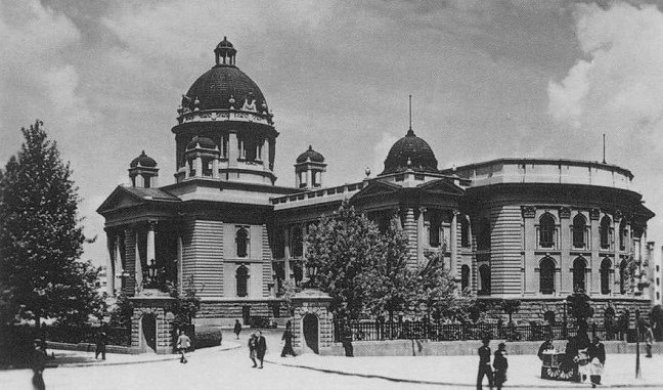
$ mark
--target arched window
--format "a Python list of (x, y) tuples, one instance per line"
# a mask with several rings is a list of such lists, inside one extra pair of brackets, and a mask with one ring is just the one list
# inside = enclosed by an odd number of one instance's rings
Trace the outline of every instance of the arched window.
[(238, 297), (246, 297), (248, 294), (248, 268), (243, 265), (237, 269), (236, 274), (236, 291)]
[(292, 240), (292, 253), (293, 257), (303, 257), (303, 239), (302, 230), (300, 227), (296, 227), (293, 229)]
[(577, 257), (573, 264), (573, 284), (574, 292), (585, 292), (585, 283), (586, 263), (583, 258)]
[(620, 239), (619, 242), (620, 250), (625, 250), (627, 237), (626, 223), (624, 219), (621, 220), (619, 227), (619, 235)]
[(608, 216), (604, 216), (601, 221), (600, 226), (600, 244), (602, 249), (610, 249), (610, 231), (611, 221)]
[(553, 294), (555, 288), (554, 283), (555, 264), (553, 259), (549, 257), (546, 257), (541, 260), (540, 265), (540, 290), (541, 294)]
[(585, 218), (582, 214), (578, 214), (573, 220), (573, 246), (577, 248), (585, 248), (585, 238), (586, 222)]
[(236, 240), (236, 253), (238, 257), (242, 258), (247, 257), (248, 253), (248, 249), (249, 239), (248, 231), (243, 226), (237, 230), (236, 237), (235, 242)]
[(627, 264), (626, 260), (622, 260), (620, 264), (619, 270), (620, 284), (620, 293), (622, 294), (626, 294), (627, 280), (626, 282), (627, 272)]
[(610, 259), (606, 258), (601, 262), (600, 272), (600, 276), (601, 294), (610, 294), (610, 275), (611, 263)]
[(490, 267), (485, 264), (479, 267), (479, 272), (481, 284), (480, 289), (478, 293), (480, 295), (489, 295), (491, 292), (491, 280)]
[(554, 246), (554, 237), (555, 223), (554, 219), (551, 214), (546, 213), (541, 216), (539, 223), (539, 245), (545, 248), (549, 248)]
[(461, 270), (461, 289), (464, 290), (469, 287), (470, 279), (470, 267), (467, 265), (462, 265)]
[(470, 235), (469, 228), (470, 226), (467, 217), (463, 216), (462, 215), (460, 219), (461, 225), (461, 246), (464, 247), (470, 247)]
[(480, 223), (478, 231), (477, 244), (477, 250), (489, 250), (491, 247), (491, 241), (490, 222), (487, 218), (483, 218)]

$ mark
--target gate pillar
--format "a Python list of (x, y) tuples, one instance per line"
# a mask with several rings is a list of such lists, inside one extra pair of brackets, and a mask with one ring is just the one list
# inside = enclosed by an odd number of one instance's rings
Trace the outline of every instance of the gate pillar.
[(292, 297), (292, 303), (294, 307), (293, 329), (292, 330), (294, 337), (293, 342), (293, 346), (299, 353), (304, 352), (309, 349), (316, 350), (306, 345), (305, 339), (304, 318), (308, 315), (314, 315), (317, 319), (317, 344), (318, 350), (323, 350), (331, 347), (333, 342), (334, 329), (333, 316), (329, 309), (332, 298), (327, 294), (316, 289), (305, 289)]

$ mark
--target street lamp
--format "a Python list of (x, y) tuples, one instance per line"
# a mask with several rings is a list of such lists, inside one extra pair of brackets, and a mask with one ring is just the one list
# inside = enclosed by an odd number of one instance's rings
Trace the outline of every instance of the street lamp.
[(316, 265), (315, 265), (311, 262), (307, 262), (306, 265), (306, 272), (308, 280), (308, 287), (312, 289), (315, 285), (315, 280), (317, 273), (318, 270)]
[(156, 282), (156, 278), (158, 271), (157, 272), (157, 267), (155, 259), (151, 259), (148, 268), (148, 275), (150, 279), (150, 284), (154, 286)]

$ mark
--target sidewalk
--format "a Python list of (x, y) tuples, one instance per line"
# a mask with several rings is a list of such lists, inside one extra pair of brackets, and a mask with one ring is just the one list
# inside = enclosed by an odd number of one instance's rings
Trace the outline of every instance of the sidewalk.
[[(55, 359), (46, 361), (48, 366), (71, 367), (106, 366), (114, 365), (135, 364), (158, 362), (179, 359), (179, 354), (156, 354), (152, 353), (132, 354), (122, 354), (106, 353), (106, 360), (99, 359), (95, 359), (95, 355), (94, 351), (90, 352), (49, 349), (48, 354), (55, 353)], [(241, 345), (233, 341), (224, 341), (221, 346), (200, 349), (189, 353), (196, 356), (201, 356), (212, 353), (239, 348)]]
[[(360, 357), (350, 358), (335, 356), (320, 356), (312, 354), (304, 354), (293, 358), (282, 358), (270, 355), (266, 361), (275, 364), (314, 370), (323, 372), (367, 378), (377, 378), (397, 382), (417, 384), (440, 385), (459, 387), (476, 387), (477, 356), (430, 356), (408, 357)], [(663, 388), (663, 377), (660, 372), (663, 367), (663, 355), (657, 355), (650, 359), (644, 358), (641, 354), (641, 379), (635, 380), (635, 354), (615, 354), (608, 355), (602, 383), (604, 388), (622, 388), (627, 387)], [(504, 387), (513, 388), (586, 388), (590, 385), (570, 382), (545, 380), (540, 378), (540, 360), (534, 355), (509, 356), (508, 380)]]

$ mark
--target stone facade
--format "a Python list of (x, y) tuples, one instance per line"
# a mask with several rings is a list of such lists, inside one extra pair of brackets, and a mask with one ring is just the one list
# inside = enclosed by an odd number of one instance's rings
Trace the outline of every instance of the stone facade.
[(173, 328), (173, 322), (174, 316), (168, 309), (172, 303), (172, 299), (166, 298), (136, 298), (131, 300), (134, 306), (132, 321), (132, 347), (143, 352), (152, 352), (160, 354), (168, 354), (173, 352), (173, 343), (174, 339)]

